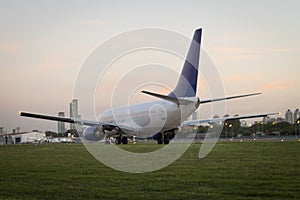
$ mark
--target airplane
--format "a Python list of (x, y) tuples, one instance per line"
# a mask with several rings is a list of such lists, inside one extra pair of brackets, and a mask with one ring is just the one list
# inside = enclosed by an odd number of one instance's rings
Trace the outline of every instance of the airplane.
[[(167, 95), (146, 91), (140, 91), (147, 95), (153, 96), (159, 99), (155, 101), (108, 109), (101, 113), (99, 117), (99, 121), (93, 121), (74, 118), (61, 117), (24, 112), (19, 112), (20, 116), (48, 120), (58, 121), (83, 125), (88, 126), (83, 133), (83, 140), (88, 141), (99, 141), (105, 138), (114, 137), (117, 144), (128, 144), (128, 137), (149, 136), (160, 144), (169, 144), (170, 140), (174, 138), (178, 131), (178, 127), (182, 124), (188, 124), (187, 118), (202, 104), (257, 95), (262, 93), (255, 93), (205, 100), (201, 100), (196, 95), (201, 42), (202, 34), (202, 27), (195, 30), (194, 35), (183, 66), (182, 71), (175, 89)], [(226, 117), (201, 120), (196, 120), (198, 124), (211, 122), (222, 121), (233, 119), (241, 119), (263, 117), (270, 115), (279, 114), (277, 113), (264, 113), (262, 114), (256, 114), (241, 116)], [(195, 121), (191, 121), (192, 125)]]

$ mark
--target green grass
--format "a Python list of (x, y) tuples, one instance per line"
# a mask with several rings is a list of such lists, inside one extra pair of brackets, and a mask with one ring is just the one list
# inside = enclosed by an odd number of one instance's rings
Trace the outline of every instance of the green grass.
[[(142, 174), (133, 174), (116, 171), (105, 166), (93, 158), (85, 149), (83, 145), (74, 144), (44, 145), (16, 145), (0, 146), (0, 199), (300, 199), (300, 142), (266, 142), (228, 143), (218, 143), (210, 154), (202, 160), (198, 159), (199, 144), (195, 144), (178, 160), (164, 169), (154, 172)], [(135, 152), (146, 152), (155, 150), (157, 146), (153, 144), (140, 145), (129, 145), (123, 148)]]

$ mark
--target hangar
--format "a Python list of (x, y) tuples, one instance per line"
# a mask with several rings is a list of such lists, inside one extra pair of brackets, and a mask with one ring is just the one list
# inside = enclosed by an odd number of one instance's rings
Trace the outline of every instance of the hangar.
[(20, 133), (12, 135), (11, 134), (12, 142), (13, 144), (26, 143), (40, 143), (46, 140), (46, 134), (41, 132), (23, 132), (25, 133)]

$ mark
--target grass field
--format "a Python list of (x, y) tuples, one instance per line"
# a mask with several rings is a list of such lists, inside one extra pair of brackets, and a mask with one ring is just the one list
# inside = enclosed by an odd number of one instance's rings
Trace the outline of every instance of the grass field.
[[(111, 169), (98, 162), (86, 151), (84, 146), (79, 144), (33, 145), (6, 145), (0, 146), (0, 199), (300, 199), (300, 142), (264, 142), (234, 143), (229, 142), (225, 143), (218, 143), (210, 154), (202, 160), (198, 159), (199, 144), (195, 144), (178, 160), (164, 169), (154, 172), (142, 174), (133, 174), (121, 172)], [(158, 147), (153, 144), (126, 145), (125, 149), (138, 152), (151, 150)]]

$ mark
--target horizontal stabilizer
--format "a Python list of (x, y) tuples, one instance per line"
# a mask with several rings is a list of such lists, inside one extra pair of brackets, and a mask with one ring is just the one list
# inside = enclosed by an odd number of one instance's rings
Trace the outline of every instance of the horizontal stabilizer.
[(259, 95), (263, 93), (254, 93), (250, 94), (240, 95), (228, 97), (215, 99), (208, 100), (204, 100), (200, 101), (200, 104), (208, 103), (217, 101), (226, 100), (238, 98), (241, 98), (250, 96)]
[(151, 92), (147, 91), (140, 91), (143, 93), (159, 98), (165, 100), (172, 102), (178, 105), (186, 105), (190, 103), (192, 103), (194, 102), (186, 99), (178, 98), (177, 98), (169, 96), (164, 95)]

